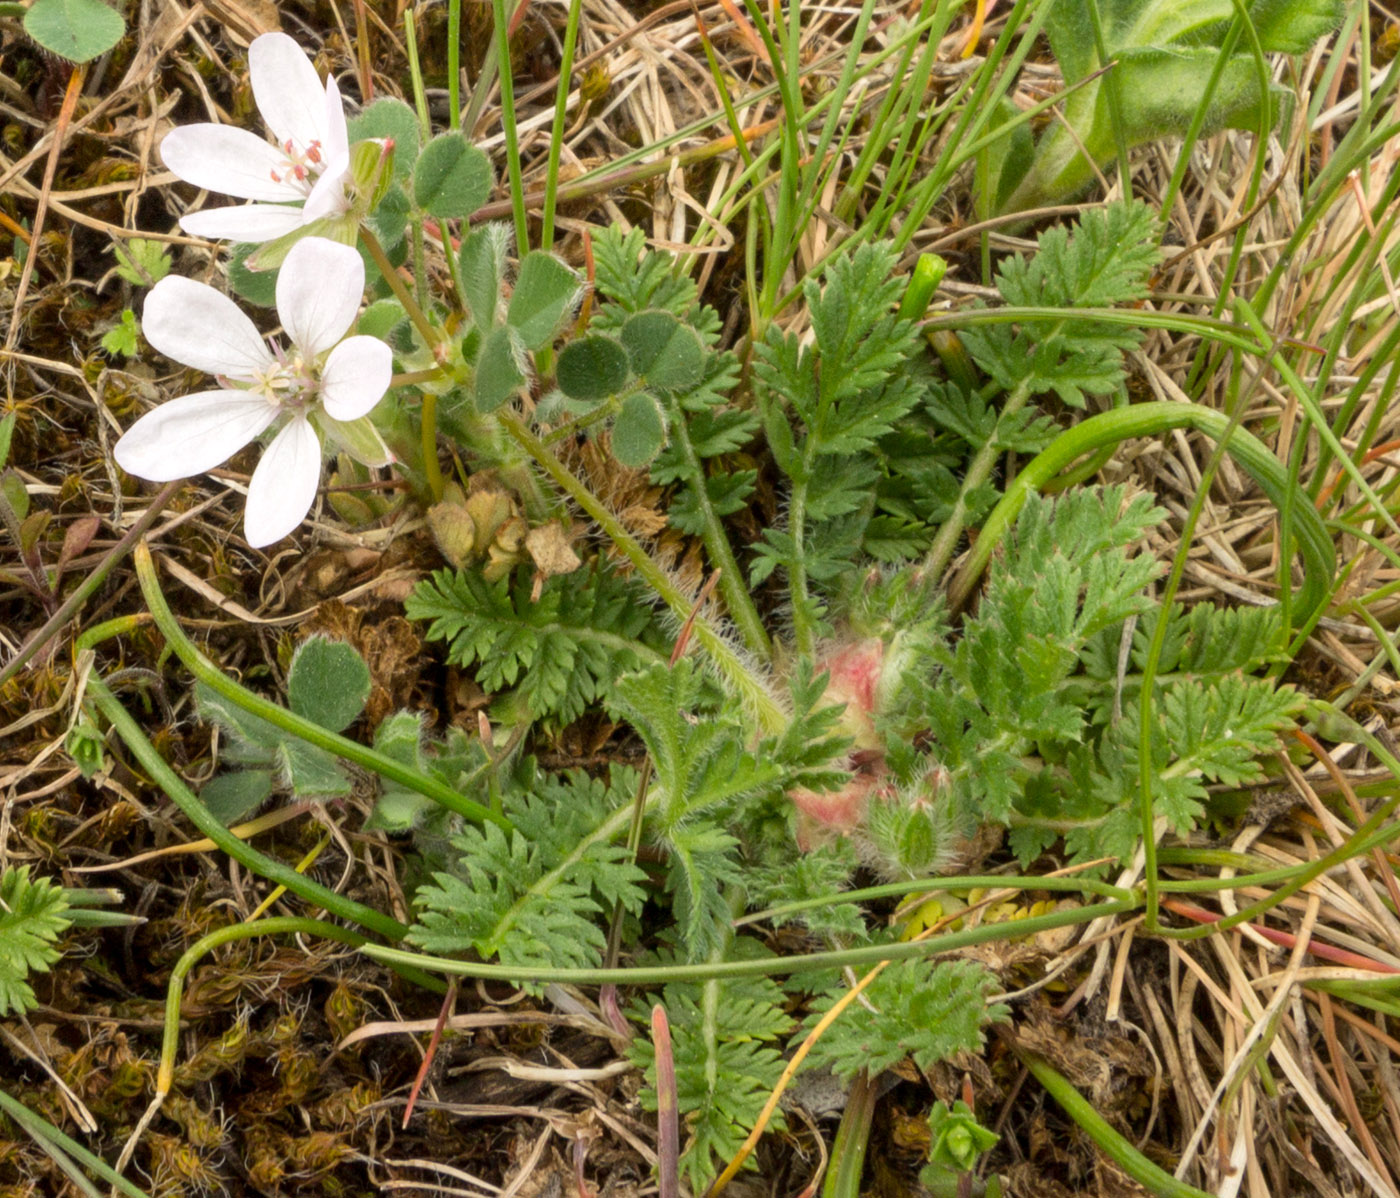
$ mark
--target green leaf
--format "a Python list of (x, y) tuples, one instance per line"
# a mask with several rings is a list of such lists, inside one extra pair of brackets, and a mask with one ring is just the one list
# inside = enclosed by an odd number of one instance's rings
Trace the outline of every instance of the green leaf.
[(15, 412), (11, 412), (0, 419), (0, 468), (3, 468), (8, 459), (17, 417)]
[(476, 408), (482, 413), (493, 412), (514, 397), (527, 381), (524, 371), (524, 357), (515, 342), (515, 331), (507, 325), (490, 330), (483, 340), (477, 360), (474, 383)]
[(333, 732), (341, 732), (359, 716), (369, 695), (372, 681), (368, 667), (358, 652), (347, 643), (318, 635), (304, 640), (295, 653), (288, 674), (288, 703), (293, 711)]
[(571, 399), (587, 402), (597, 402), (616, 394), (628, 382), (629, 370), (627, 353), (615, 339), (604, 335), (592, 334), (573, 340), (561, 350), (556, 367), (556, 380), (562, 392)]
[(415, 899), (421, 913), (408, 938), (428, 952), (453, 953), (472, 950), (528, 972), (533, 967), (597, 966), (607, 943), (601, 923), (617, 904), (634, 914), (642, 908), (644, 875), (625, 845), (598, 833), (616, 809), (630, 802), (636, 778), (632, 771), (615, 768), (611, 783), (593, 779), (580, 770), (557, 779), (541, 776), (502, 802), (513, 829), (507, 832), (493, 824), (466, 829), (452, 841), (458, 853), (453, 869), (436, 873), (432, 884), (420, 888)]
[(248, 259), (262, 247), (257, 244), (240, 243), (233, 246), (227, 268), (231, 288), (240, 298), (260, 307), (271, 308), (275, 306), (275, 293), (277, 274), (275, 269), (256, 271), (247, 266)]
[(644, 391), (629, 395), (624, 401), (614, 423), (611, 444), (613, 455), (619, 463), (630, 468), (640, 468), (656, 457), (665, 441), (666, 429), (663, 415), (654, 397)]
[(82, 773), (84, 778), (90, 780), (101, 770), (105, 760), (103, 735), (88, 718), (82, 717), (74, 724), (65, 739), (65, 749)]
[(380, 830), (392, 835), (402, 835), (413, 831), (420, 825), (423, 818), (437, 807), (435, 801), (419, 793), (400, 789), (387, 790), (375, 803), (373, 810), (363, 826), (366, 831)]
[(1040, 235), (1036, 254), (1028, 258), (1007, 258), (998, 272), (996, 283), (1006, 304), (1061, 309), (1060, 314), (1019, 326), (989, 325), (964, 330), (961, 340), (975, 361), (1003, 391), (1054, 392), (1069, 406), (1085, 407), (1086, 396), (1111, 394), (1124, 382), (1123, 353), (1141, 343), (1141, 332), (1074, 316), (1073, 308), (1114, 306), (1144, 297), (1150, 272), (1160, 258), (1157, 215), (1146, 205), (1135, 200), (1084, 213), (1075, 229), (1053, 228)]
[(264, 768), (224, 772), (215, 776), (201, 788), (200, 799), (213, 815), (226, 826), (232, 825), (256, 809), (272, 794), (274, 778), (271, 771)]
[[(391, 263), (399, 266), (406, 258), (406, 235), (411, 212), (410, 200), (403, 187), (393, 182), (385, 190), (370, 217), (370, 223)], [(373, 280), (379, 266), (368, 258), (367, 252), (360, 246), (362, 254), (366, 259), (368, 279)]]
[[(868, 1003), (852, 1003), (816, 1044), (807, 1061), (806, 1068), (828, 1068), (848, 1084), (864, 1069), (875, 1075), (911, 1056), (921, 1070), (960, 1051), (976, 1052), (983, 1045), (982, 1025), (1006, 1017), (1010, 1010), (1003, 1005), (987, 1006), (986, 996), (999, 988), (996, 977), (976, 962), (959, 960), (935, 963), (912, 958), (889, 966), (864, 993)], [(840, 990), (816, 1002), (807, 1022), (809, 1031), (842, 995)]]
[(349, 140), (352, 144), (363, 140), (390, 138), (394, 143), (393, 175), (398, 181), (406, 181), (412, 172), (419, 153), (420, 141), (420, 130), (417, 117), (412, 108), (399, 99), (387, 97), (376, 100), (347, 122)]
[(30, 880), (29, 867), (6, 868), (0, 878), (0, 1017), (22, 1014), (35, 1005), (35, 995), (25, 979), (29, 973), (45, 970), (61, 956), (54, 944), (71, 924), (67, 913), (69, 905), (63, 890), (45, 878)]
[(696, 332), (667, 311), (649, 310), (635, 314), (621, 327), (620, 338), (629, 356), (633, 370), (649, 385), (663, 391), (680, 391), (695, 386), (702, 378), (705, 364), (703, 347)]
[(120, 355), (132, 358), (137, 354), (139, 326), (134, 313), (131, 309), (124, 309), (121, 318), (121, 323), (104, 334), (100, 342), (102, 349), (111, 355)]
[(449, 132), (437, 136), (424, 147), (413, 168), (413, 187), (415, 200), (422, 209), (432, 215), (444, 218), (466, 218), (480, 208), (490, 194), (494, 181), (490, 162), (486, 155), (459, 133)]
[[(1118, 151), (1106, 80), (1092, 77), (1101, 65), (1091, 3), (1097, 5), (1104, 52), (1112, 65), (1119, 131), (1129, 150), (1164, 137), (1182, 134), (1196, 117), (1237, 10), (1229, 0), (1054, 0), (1044, 29), (1067, 84), (1082, 84), (1065, 99), (1063, 120), (1042, 134), (1023, 171), (1024, 156), (1011, 154), (1006, 142), (993, 148), (991, 176), (985, 181), (1000, 211), (1018, 211), (1069, 198), (1094, 184), (1095, 168), (1105, 166)], [(1273, 125), (1291, 94), (1271, 83), (1261, 92), (1249, 36), (1239, 38), (1231, 57), (1223, 64), (1201, 131), (1207, 136), (1223, 128), (1257, 129), (1261, 113)], [(1256, 0), (1247, 7), (1264, 52), (1304, 53), (1341, 22), (1344, 9), (1340, 0)]]
[(116, 271), (119, 276), (133, 285), (149, 287), (169, 273), (173, 263), (169, 250), (164, 243), (152, 239), (140, 238), (130, 238), (123, 247), (121, 242), (114, 241), (112, 248), (119, 264)]
[(475, 669), (476, 681), (491, 694), (517, 687), (534, 718), (568, 723), (580, 717), (619, 675), (636, 667), (648, 651), (641, 638), (654, 633), (653, 615), (634, 584), (599, 566), (549, 578), (536, 597), (530, 571), (522, 569), (514, 577), (488, 582), (475, 572), (442, 570), (417, 585), (404, 605), (408, 619), (431, 619), (426, 640), (447, 640), (450, 663)]
[(581, 298), (582, 288), (578, 275), (558, 258), (544, 251), (530, 251), (523, 261), (507, 311), (506, 322), (519, 336), (526, 349), (537, 351), (551, 343), (564, 321)]
[(292, 789), (298, 797), (319, 798), (342, 796), (350, 793), (352, 786), (339, 759), (325, 750), (301, 740), (269, 722), (244, 710), (202, 683), (197, 683), (195, 689), (196, 704), (202, 719), (218, 724), (229, 735), (223, 758), (231, 763), (273, 771), (280, 783)]
[(294, 737), (284, 735), (274, 752), (274, 761), (280, 775), (298, 798), (326, 799), (347, 796), (353, 788), (342, 762), (332, 753)]
[(386, 341), (394, 329), (408, 318), (399, 300), (393, 297), (378, 300), (366, 307), (360, 317), (357, 330), (358, 333)]
[(120, 40), (125, 31), (124, 21), (118, 13), (99, 0), (35, 0), (23, 17), (23, 26), (30, 37), (45, 49), (76, 63), (88, 62), (107, 52)]
[(511, 235), (509, 226), (497, 222), (474, 229), (462, 239), (459, 258), (462, 299), (474, 323), (484, 332), (496, 326), (506, 268), (506, 262)]
[[(674, 983), (629, 1005), (628, 1016), (646, 1026), (651, 1008), (658, 1003), (665, 1008), (670, 1026), (681, 1127), (691, 1139), (682, 1158), (682, 1171), (693, 1193), (702, 1194), (721, 1163), (731, 1160), (755, 1123), (784, 1068), (779, 1042), (794, 1026), (785, 1009), (786, 996), (780, 986), (768, 977), (729, 979), (708, 984)], [(647, 1085), (639, 1097), (645, 1109), (654, 1111), (657, 1105), (654, 1045), (646, 1035), (632, 1039), (628, 1052), (634, 1064), (645, 1071)], [(742, 960), (772, 956), (765, 946), (751, 937), (738, 936), (731, 945), (727, 960)], [(644, 957), (642, 963), (668, 966), (684, 962), (672, 950)], [(782, 1109), (773, 1112), (772, 1130), (781, 1130)]]
[(0, 495), (8, 504), (17, 521), (23, 522), (30, 511), (30, 498), (22, 478), (12, 469), (0, 476)]

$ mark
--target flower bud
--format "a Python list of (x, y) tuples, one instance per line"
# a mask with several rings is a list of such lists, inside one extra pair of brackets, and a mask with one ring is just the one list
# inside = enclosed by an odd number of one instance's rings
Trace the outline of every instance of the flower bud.
[(794, 790), (790, 795), (798, 813), (796, 835), (798, 847), (806, 853), (856, 829), (864, 818), (871, 795), (879, 789), (880, 779), (872, 773), (856, 773), (838, 790), (820, 793), (801, 788)]
[(374, 211), (387, 191), (393, 177), (394, 142), (392, 138), (363, 140), (351, 146), (349, 177), (346, 190), (351, 212), (360, 220)]
[(829, 675), (822, 704), (845, 705), (845, 710), (836, 727), (837, 733), (852, 738), (856, 750), (878, 750), (883, 747), (874, 725), (873, 717), (876, 710), (884, 656), (884, 644), (879, 638), (868, 638), (840, 648), (818, 662), (818, 671)]

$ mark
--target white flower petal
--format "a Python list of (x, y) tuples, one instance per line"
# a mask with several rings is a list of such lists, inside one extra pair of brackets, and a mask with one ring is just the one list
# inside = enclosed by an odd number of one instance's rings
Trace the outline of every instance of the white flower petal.
[(276, 285), (276, 306), (285, 330), (304, 355), (315, 356), (335, 345), (346, 333), (359, 310), (364, 288), (364, 267), (357, 251), (324, 238), (307, 236), (293, 247), (283, 263)]
[(281, 147), (289, 140), (297, 152), (304, 154), (317, 142), (323, 150), (329, 140), (326, 118), (326, 106), (322, 85), (311, 62), (294, 39), (283, 33), (268, 33), (255, 38), (249, 49), (249, 73), (255, 101), (264, 121)]
[(208, 124), (196, 124), (175, 128), (161, 143), (160, 154), (165, 165), (181, 179), (204, 189), (247, 199), (277, 202), (302, 200), (309, 192), (305, 185), (289, 175), (285, 154), (249, 132), (232, 126)]
[(322, 372), (322, 403), (327, 415), (338, 421), (351, 421), (367, 414), (381, 399), (388, 387), (392, 374), (392, 352), (385, 343), (374, 337), (359, 335), (344, 340), (331, 351)]
[(323, 150), (325, 161), (329, 163), (343, 156), (348, 156), (349, 147), (347, 123), (341, 98), (333, 75), (328, 75), (325, 86), (325, 114), (327, 135)]
[(347, 153), (329, 163), (324, 173), (317, 179), (308, 196), (303, 210), (306, 223), (321, 217), (344, 215), (350, 208), (346, 192), (350, 179), (349, 158)]
[(301, 227), (303, 223), (302, 207), (283, 204), (255, 204), (216, 208), (189, 213), (179, 219), (181, 228), (190, 235), (214, 240), (227, 239), (244, 243), (259, 243), (272, 240)]
[(239, 391), (219, 390), (193, 394), (166, 402), (139, 419), (118, 442), (113, 451), (117, 462), (127, 473), (153, 482), (167, 482), (201, 473), (218, 466), (264, 431), (277, 415), (277, 408), (260, 395)]
[(167, 357), (210, 374), (221, 375), (248, 382), (275, 360), (255, 326), (231, 299), (209, 286), (184, 277), (171, 275), (158, 281), (145, 300), (142, 316), (142, 332), (152, 346)]
[(250, 483), (244, 523), (245, 537), (252, 547), (262, 547), (281, 539), (294, 530), (311, 508), (319, 482), (321, 467), (321, 448), (316, 433), (304, 416), (297, 415), (274, 438), (255, 470)]

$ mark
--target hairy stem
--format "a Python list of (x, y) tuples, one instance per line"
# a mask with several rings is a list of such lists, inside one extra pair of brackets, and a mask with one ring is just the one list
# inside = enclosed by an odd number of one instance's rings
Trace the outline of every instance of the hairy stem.
[[(584, 483), (568, 470), (518, 416), (503, 412), (497, 416), (502, 428), (575, 503), (586, 512), (627, 558), (644, 581), (681, 621), (691, 616), (692, 603), (639, 542)], [(696, 617), (692, 633), (706, 651), (722, 682), (753, 711), (762, 732), (779, 732), (789, 720), (763, 680), (712, 625)]]
[(752, 597), (744, 582), (743, 575), (721, 521), (711, 502), (702, 463), (695, 450), (684, 418), (672, 420), (672, 440), (679, 449), (691, 474), (691, 480), (703, 520), (702, 540), (713, 564), (721, 571), (719, 587), (729, 614), (742, 634), (749, 649), (766, 661), (771, 660), (772, 645)]

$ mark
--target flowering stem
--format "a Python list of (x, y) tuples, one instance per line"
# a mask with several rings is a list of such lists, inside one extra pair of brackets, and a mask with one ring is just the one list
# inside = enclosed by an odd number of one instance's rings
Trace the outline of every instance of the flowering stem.
[[(1219, 439), (1226, 433), (1228, 421), (1224, 413), (1195, 404), (1154, 401), (1113, 410), (1090, 417), (1057, 436), (1050, 446), (1024, 466), (983, 524), (978, 539), (949, 589), (951, 605), (956, 608), (965, 603), (988, 561), (1018, 515), (1030, 491), (1040, 489), (1086, 453), (1139, 437), (1156, 435), (1172, 429), (1189, 428)], [(1311, 503), (1294, 504), (1295, 533), (1305, 566), (1305, 579), (1294, 599), (1295, 622), (1304, 622), (1328, 600), (1336, 554), (1330, 536)], [(1288, 473), (1274, 454), (1248, 431), (1237, 427), (1230, 432), (1227, 447), (1237, 463), (1252, 477), (1276, 507), (1283, 507), (1291, 484)]]
[[(981, 925), (924, 939), (770, 958), (755, 958), (666, 966), (627, 967), (615, 969), (583, 968), (534, 968), (439, 957), (371, 944), (360, 950), (366, 955), (385, 962), (415, 965), (445, 974), (508, 981), (527, 979), (533, 983), (641, 985), (662, 985), (673, 982), (703, 982), (712, 979), (789, 975), (809, 970), (839, 969), (935, 955), (968, 946), (1015, 938), (1029, 938), (1051, 929), (1087, 923), (1124, 914), (1141, 904), (1135, 899), (1118, 900), (1059, 910), (1021, 920)], [(629, 808), (619, 808), (624, 817), (630, 813)]]
[(436, 394), (431, 391), (423, 391), (421, 395), (421, 408), (420, 412), (422, 447), (425, 474), (434, 502), (441, 503), (444, 495), (444, 482), (437, 456), (436, 419)]
[(474, 823), (493, 822), (508, 832), (512, 826), (505, 817), (464, 796), (437, 778), (422, 774), (381, 753), (330, 731), (240, 686), (209, 661), (187, 637), (164, 600), (149, 547), (143, 543), (136, 547), (134, 561), (143, 594), (156, 622), (170, 647), (197, 679), (243, 709), (320, 748), (400, 784), (435, 801)]
[(362, 241), (386, 282), (423, 338), (427, 346), (435, 350), (442, 338), (406, 286), (377, 239), (366, 224), (362, 223), (358, 232)]
[[(517, 415), (503, 413), (496, 416), (502, 428), (566, 494), (586, 512), (633, 565), (640, 577), (668, 606), (679, 621), (690, 618), (692, 603), (614, 514), (548, 448)], [(716, 628), (697, 617), (693, 626), (695, 638), (702, 644), (722, 679), (751, 707), (763, 732), (777, 732), (787, 725), (787, 717), (763, 681), (755, 674)]]
[[(161, 1056), (155, 1089), (157, 1098), (163, 1098), (172, 1089), (179, 1038), (180, 1011), (185, 981), (193, 967), (212, 951), (226, 944), (259, 936), (288, 934), (315, 936), (339, 941), (357, 948), (367, 943), (364, 936), (326, 920), (291, 916), (273, 916), (218, 928), (197, 941), (182, 955), (172, 970), (167, 992)], [(415, 971), (414, 981), (431, 989), (438, 989), (440, 984), (434, 979)]]
[(373, 908), (347, 898), (309, 878), (284, 863), (267, 856), (234, 835), (217, 819), (169, 766), (104, 681), (94, 675), (88, 675), (87, 692), (148, 775), (206, 838), (212, 841), (222, 852), (254, 873), (341, 918), (350, 920), (391, 940), (400, 940), (407, 932), (407, 926)]
[(697, 482), (694, 491), (704, 524), (702, 539), (713, 563), (720, 571), (719, 587), (730, 616), (739, 628), (749, 649), (766, 662), (772, 659), (772, 646), (761, 617), (750, 593), (744, 582), (744, 577), (704, 481), (704, 470), (690, 437), (686, 421), (682, 418), (672, 421), (672, 434), (675, 445)]

